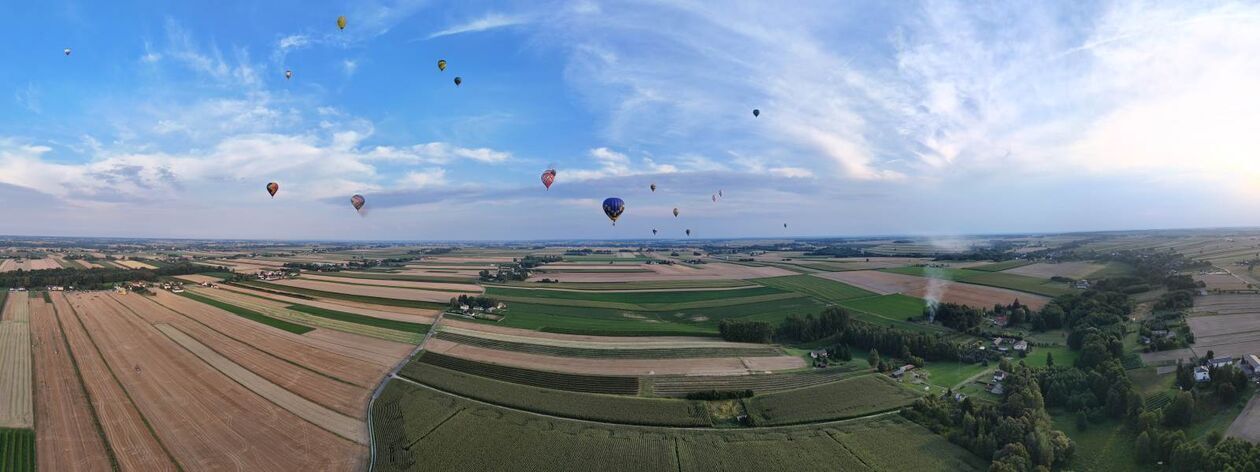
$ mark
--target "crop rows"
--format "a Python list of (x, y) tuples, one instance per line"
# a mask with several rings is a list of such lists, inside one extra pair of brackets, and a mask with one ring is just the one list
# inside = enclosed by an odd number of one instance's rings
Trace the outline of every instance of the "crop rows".
[(478, 362), (425, 351), (418, 357), (416, 361), (458, 371), (497, 380), (525, 385), (577, 392), (612, 394), (635, 395), (639, 389), (638, 377), (625, 376), (599, 376), (540, 371)]
[(704, 404), (700, 402), (571, 392), (498, 381), (424, 363), (412, 362), (400, 371), (401, 376), (446, 392), (506, 407), (574, 419), (632, 425), (677, 426), (708, 426), (712, 424)]
[[(585, 470), (638, 472), (644, 470), (758, 472), (769, 470), (815, 471), (856, 470), (974, 471), (988, 468), (986, 463), (930, 431), (895, 415), (838, 424), (746, 429), (700, 430), (588, 423), (541, 416), (470, 402), (444, 393), (399, 381), (389, 382), (381, 398), (397, 398), (405, 421), (405, 435), (416, 463), (408, 469), (389, 463), (378, 442), (375, 470), (515, 470), (524, 471)], [(378, 419), (375, 428), (396, 424)]]
[(749, 357), (770, 357), (782, 355), (782, 350), (773, 347), (753, 348), (719, 347), (687, 348), (584, 348), (522, 343), (469, 336), (447, 332), (438, 332), (437, 338), (458, 343), (491, 349), (563, 357), (607, 359), (675, 359), (698, 358)]
[(852, 418), (895, 409), (912, 403), (919, 396), (882, 375), (868, 375), (806, 388), (756, 396), (746, 401), (750, 417), (755, 425), (764, 426), (801, 424)]
[(829, 301), (837, 301), (876, 295), (875, 293), (843, 283), (809, 275), (797, 275), (769, 278), (753, 279), (753, 281), (766, 286), (805, 294)]
[(816, 373), (760, 374), (736, 376), (666, 376), (654, 378), (652, 385), (654, 395), (672, 397), (684, 397), (687, 393), (712, 390), (752, 390), (758, 394), (789, 390), (819, 385), (839, 380), (851, 374), (853, 369), (829, 370)]
[(246, 319), (296, 334), (302, 334), (314, 330), (314, 328), (273, 318), (251, 310), (231, 304), (198, 295), (188, 292), (183, 292), (181, 295), (199, 302), (216, 307), (229, 312)]
[(1162, 408), (1172, 402), (1172, 396), (1169, 391), (1161, 391), (1146, 398), (1146, 408), (1149, 410), (1153, 410)]
[(0, 472), (32, 472), (36, 470), (36, 463), (35, 436), (33, 431), (28, 429), (0, 429)]

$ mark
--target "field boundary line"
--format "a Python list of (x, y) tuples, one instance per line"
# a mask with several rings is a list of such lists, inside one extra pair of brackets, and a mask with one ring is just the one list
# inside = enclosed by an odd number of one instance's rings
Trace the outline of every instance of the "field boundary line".
[(835, 442), (840, 445), (842, 449), (851, 454), (856, 459), (865, 466), (873, 470), (877, 469), (866, 462), (867, 461), (850, 448), (842, 441), (835, 437), (835, 435), (830, 431), (824, 431), (825, 434)]
[(466, 409), (461, 407), (457, 409), (432, 428), (416, 439), (408, 444), (404, 449), (410, 451), (410, 448), (418, 443), (434, 432), (447, 422)]

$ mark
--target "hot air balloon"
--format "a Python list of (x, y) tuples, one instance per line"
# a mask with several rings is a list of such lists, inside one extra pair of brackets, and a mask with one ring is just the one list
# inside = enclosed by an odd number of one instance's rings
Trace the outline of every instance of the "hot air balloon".
[(679, 209), (677, 208), (673, 208), (673, 212), (672, 210), (674, 216), (677, 217), (679, 216)]
[(758, 109), (754, 109), (753, 112), (754, 117), (759, 117), (760, 113), (760, 110)]
[(461, 85), (462, 83), (462, 78), (457, 76), (457, 77), (454, 78), (454, 82), (457, 87)]
[(653, 192), (655, 191), (657, 187), (656, 184), (652, 183), (650, 186), (650, 190)]
[(293, 74), (291, 70), (286, 70), (285, 73), (285, 78), (288, 79), (292, 79), (290, 78), (294, 75)]
[(616, 221), (624, 211), (624, 202), (621, 198), (611, 197), (603, 200), (603, 209), (605, 213), (613, 223), (614, 226)]
[(721, 190), (719, 190), (718, 195), (720, 197), (724, 196), (723, 195), (723, 191)]
[(713, 194), (712, 197), (712, 201), (715, 202), (716, 202), (718, 197), (717, 194)]
[(784, 222), (783, 227), (786, 229), (788, 226), (786, 222), (785, 224)]
[(656, 229), (652, 229), (652, 232), (654, 236), (657, 234), (658, 230)]
[(273, 198), (278, 191), (280, 186), (275, 182), (271, 182), (266, 185), (266, 189)]
[(65, 53), (63, 54), (67, 56), (71, 55), (72, 50), (70, 49), (72, 48), (65, 48), (63, 52)]
[(365, 203), (366, 202), (364, 197), (360, 195), (356, 194), (351, 197), (351, 202), (356, 210), (361, 210)]
[(444, 71), (447, 65), (447, 61), (443, 59), (442, 59), (438, 61), (437, 65), (440, 71)]
[(554, 181), (557, 173), (555, 169), (548, 169), (541, 174), (541, 180), (544, 185), (548, 190)]
[(346, 26), (347, 21), (345, 16), (339, 16), (337, 20), (337, 25), (340, 30), (344, 30)]
[(691, 232), (691, 230), (690, 229), (686, 229), (685, 232), (688, 237), (690, 236)]

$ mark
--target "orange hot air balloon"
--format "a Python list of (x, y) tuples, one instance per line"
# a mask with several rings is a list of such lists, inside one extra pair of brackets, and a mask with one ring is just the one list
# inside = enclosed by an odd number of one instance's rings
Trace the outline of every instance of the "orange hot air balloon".
[(357, 194), (352, 196), (351, 200), (353, 207), (357, 210), (361, 210), (365, 203), (366, 202), (364, 197)]
[(541, 174), (541, 180), (544, 185), (548, 190), (553, 183), (556, 177), (557, 173), (555, 169), (548, 169)]
[(266, 189), (270, 195), (274, 198), (279, 189), (279, 184), (275, 182), (271, 182), (266, 185)]

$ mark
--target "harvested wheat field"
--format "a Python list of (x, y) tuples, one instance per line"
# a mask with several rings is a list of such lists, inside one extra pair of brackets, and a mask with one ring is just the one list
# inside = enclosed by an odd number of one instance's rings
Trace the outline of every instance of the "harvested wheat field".
[(921, 298), (927, 298), (930, 289), (939, 294), (939, 299), (944, 302), (955, 303), (978, 307), (990, 307), (997, 303), (1008, 304), (1017, 299), (1022, 303), (1034, 309), (1040, 309), (1048, 302), (1050, 298), (1006, 289), (953, 282), (909, 275), (875, 271), (851, 271), (815, 274), (816, 276), (846, 283), (880, 294), (900, 293)]
[(176, 470), (173, 461), (160, 442), (145, 425), (141, 414), (121, 385), (116, 381), (114, 372), (101, 356), (99, 348), (86, 331), (68, 300), (61, 294), (55, 294), (52, 298), (54, 302), (51, 306), (42, 300), (31, 300), (35, 310), (43, 310), (49, 317), (56, 316), (68, 344), (93, 410), (107, 441), (107, 447), (124, 470)]
[(477, 293), (484, 292), (483, 288), (474, 284), (423, 282), (391, 280), (367, 279), (327, 276), (309, 273), (302, 273), (300, 280), (310, 280), (337, 283), (345, 285), (363, 285), (417, 289)]
[(28, 298), (23, 294), (7, 297), (0, 320), (0, 428), (29, 428), (33, 425), (34, 417), (32, 398), (31, 346), (28, 305)]
[(695, 267), (678, 264), (668, 265), (643, 265), (634, 267), (642, 269), (650, 269), (650, 272), (579, 273), (547, 273), (531, 277), (529, 281), (537, 281), (545, 278), (565, 282), (617, 282), (640, 281), (742, 279), (760, 278), (793, 275), (797, 273), (775, 267), (758, 267), (724, 263), (710, 263)]
[(431, 324), (440, 310), (406, 307), (384, 306), (366, 303), (334, 299), (318, 298), (311, 300), (265, 292), (237, 286), (222, 285), (217, 290), (245, 295), (255, 299), (264, 299), (274, 301), (284, 306), (297, 304), (370, 316), (378, 318), (420, 323)]
[(184, 275), (176, 276), (176, 278), (189, 282), (196, 283), (203, 283), (207, 282), (212, 283), (219, 283), (222, 278), (212, 276), (196, 274), (192, 274), (190, 275)]
[(404, 300), (445, 303), (460, 293), (391, 287), (371, 286), (298, 279), (287, 279), (270, 282), (278, 285), (345, 294)]
[(1193, 276), (1194, 280), (1204, 282), (1208, 291), (1223, 290), (1245, 290), (1250, 288), (1248, 282), (1227, 272), (1225, 273), (1216, 273), (1197, 275)]
[[(1254, 294), (1210, 294), (1195, 299), (1195, 303), (1191, 311), (1193, 316), (1228, 315), (1253, 314), (1260, 318), (1260, 295)], [(1200, 335), (1196, 331), (1196, 336)]]
[(684, 343), (695, 344), (700, 347), (728, 346), (743, 347), (753, 346), (764, 347), (764, 345), (727, 342), (715, 337), (671, 336), (602, 336), (553, 333), (460, 320), (453, 317), (447, 317), (442, 320), (442, 329), (451, 328), (456, 330), (477, 332), (476, 336), (485, 337), (493, 337), (490, 335), (503, 335), (530, 338), (532, 343), (542, 343), (541, 339), (557, 342), (593, 342), (616, 343), (639, 346), (643, 344), (660, 343)]
[(1001, 272), (1047, 279), (1057, 276), (1075, 279), (1083, 279), (1105, 267), (1105, 265), (1081, 261), (1074, 261), (1070, 262), (1048, 263), (1035, 263), (1006, 270)]
[(172, 311), (145, 297), (110, 295), (116, 300), (133, 311), (150, 324), (169, 326), (195, 338), (198, 344), (209, 348), (230, 361), (274, 382), (285, 386), (298, 395), (348, 416), (361, 417), (370, 392), (366, 388), (337, 380), (310, 369), (297, 365), (224, 335), (193, 319)]
[(101, 293), (67, 295), (80, 321), (112, 371), (172, 456), (187, 470), (222, 468), (248, 470), (290, 470), (313, 469), (358, 470), (364, 466), (367, 448), (310, 423), (241, 385), (162, 333), (113, 299)]
[(58, 320), (50, 306), (44, 304), (30, 321), (34, 369), (38, 376), (35, 386), (35, 394), (39, 401), (35, 404), (37, 463), (42, 470), (58, 471), (62, 470), (111, 471), (110, 456), (107, 452), (101, 434), (95, 424), (95, 417), (77, 368), (72, 360)]
[(54, 260), (49, 258), (44, 258), (40, 259), (27, 260), (27, 270), (34, 270), (57, 269), (61, 268), (61, 265)]
[(425, 350), (457, 357), (491, 363), (531, 369), (583, 374), (628, 375), (739, 375), (757, 372), (795, 369), (805, 367), (804, 360), (795, 356), (714, 358), (696, 359), (598, 359), (559, 357), (488, 349), (460, 344), (436, 338), (430, 338), (425, 345)]
[(234, 292), (199, 288), (192, 291), (197, 295), (206, 297), (257, 313), (267, 317), (311, 328), (322, 328), (367, 336), (389, 341), (410, 344), (418, 344), (425, 334), (420, 330), (400, 330), (347, 320), (334, 319), (288, 308), (283, 306), (276, 306), (272, 301), (245, 296)]
[(325, 341), (277, 329), (248, 320), (214, 307), (177, 295), (159, 292), (154, 301), (178, 313), (197, 320), (227, 336), (294, 363), (338, 379), (367, 388), (374, 388), (387, 371), (402, 358), (390, 358), (372, 354), (357, 348), (349, 348)]
[(18, 270), (19, 266), (15, 259), (7, 258), (4, 259), (0, 259), (0, 272), (7, 272), (14, 271)]

